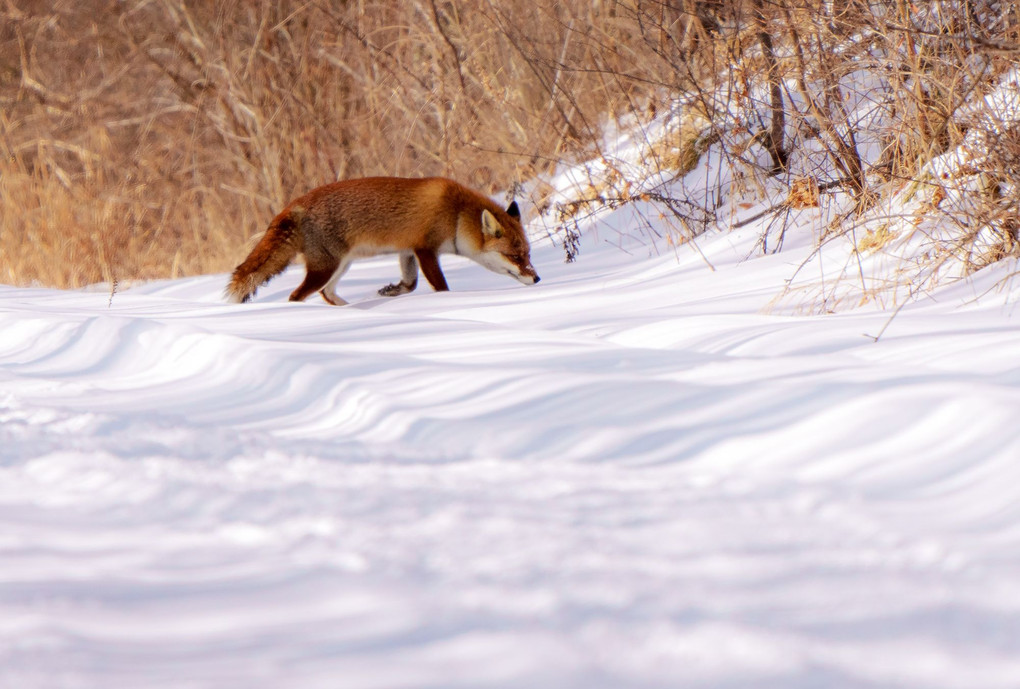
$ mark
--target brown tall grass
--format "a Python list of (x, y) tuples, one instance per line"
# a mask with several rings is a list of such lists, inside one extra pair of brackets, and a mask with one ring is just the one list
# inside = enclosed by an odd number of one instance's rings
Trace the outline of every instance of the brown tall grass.
[[(670, 114), (666, 134), (648, 134), (649, 164), (680, 179), (711, 144), (749, 183), (760, 187), (776, 176), (811, 180), (821, 190), (846, 189), (854, 199), (856, 215), (923, 176), (926, 163), (956, 145), (989, 118), (967, 110), (1020, 56), (1020, 8), (1015, 0), (953, 0), (913, 3), (903, 0), (580, 0), (403, 0), (396, 2), (305, 0), (2, 0), (0, 9), (0, 282), (63, 286), (229, 270), (243, 256), (245, 244), (290, 197), (333, 179), (370, 175), (449, 175), (488, 193), (515, 189), (563, 161), (604, 157), (599, 148), (607, 128), (625, 119), (639, 136), (644, 122)], [(984, 257), (1017, 254), (1015, 175), (1019, 129), (1008, 122), (984, 138), (992, 147), (978, 172), (992, 189), (954, 217), (962, 249), (987, 226), (1000, 241)], [(887, 125), (881, 132), (854, 118), (850, 75), (863, 69), (873, 76)], [(629, 182), (614, 170), (578, 208), (590, 208), (601, 196), (624, 204), (634, 197)], [(684, 215), (686, 199), (661, 199), (668, 212)], [(715, 208), (704, 206), (690, 223), (705, 228)], [(868, 155), (866, 140), (878, 136), (881, 156)]]
[[(302, 1), (223, 2), (70, 0), (9, 0), (0, 6), (0, 281), (75, 286), (103, 280), (171, 276), (226, 270), (239, 260), (245, 243), (292, 196), (333, 179), (367, 175), (451, 175), (487, 192), (511, 188), (552, 162), (595, 142), (601, 117), (625, 105), (633, 88), (613, 78), (629, 54), (600, 44), (603, 40), (623, 47), (627, 27), (600, 20), (614, 12), (585, 1), (545, 7), (523, 0), (495, 3), (408, 0), (397, 3)], [(616, 62), (588, 70), (567, 68), (615, 56)]]

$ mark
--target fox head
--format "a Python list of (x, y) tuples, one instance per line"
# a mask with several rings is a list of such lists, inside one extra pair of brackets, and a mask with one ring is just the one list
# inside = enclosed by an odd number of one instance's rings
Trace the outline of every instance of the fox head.
[(516, 202), (512, 202), (501, 220), (488, 210), (483, 210), (481, 218), (482, 240), (479, 254), (472, 258), (493, 272), (506, 274), (527, 285), (538, 283), (540, 279), (530, 261), (530, 246), (520, 221), (520, 213)]

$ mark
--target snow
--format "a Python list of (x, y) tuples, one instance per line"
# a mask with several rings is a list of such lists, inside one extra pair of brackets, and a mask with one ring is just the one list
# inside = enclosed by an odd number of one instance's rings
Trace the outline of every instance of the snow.
[(419, 292), (389, 300), (374, 295), (399, 272), (393, 258), (357, 263), (339, 285), (348, 307), (285, 303), (303, 272), (293, 267), (244, 306), (223, 303), (224, 275), (145, 284), (117, 292), (0, 288), (0, 686), (30, 687), (960, 687), (1020, 687), (1020, 331), (1011, 263), (1005, 261), (894, 312), (868, 306), (838, 314), (795, 315), (773, 308), (777, 293), (813, 251), (809, 240), (774, 255), (754, 255), (761, 226), (703, 236), (658, 255), (638, 246), (622, 252), (606, 228), (624, 224), (625, 208), (587, 233), (577, 263), (563, 264), (561, 250), (543, 239), (532, 253), (543, 282), (526, 288), (458, 258), (445, 260), (450, 293)]

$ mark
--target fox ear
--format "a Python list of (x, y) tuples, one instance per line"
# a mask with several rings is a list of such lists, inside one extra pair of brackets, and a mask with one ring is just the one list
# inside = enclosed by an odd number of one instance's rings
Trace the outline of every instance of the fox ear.
[(481, 222), (483, 235), (487, 238), (493, 238), (498, 239), (503, 236), (503, 228), (493, 214), (486, 209), (482, 211)]
[(520, 213), (519, 208), (515, 200), (511, 202), (511, 203), (506, 210), (507, 214), (512, 218), (520, 220)]

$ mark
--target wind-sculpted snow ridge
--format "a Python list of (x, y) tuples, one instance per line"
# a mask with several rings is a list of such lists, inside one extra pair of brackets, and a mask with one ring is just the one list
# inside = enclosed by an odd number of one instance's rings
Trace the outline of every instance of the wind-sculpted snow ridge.
[(918, 687), (1003, 688), (1020, 686), (1020, 339), (1014, 293), (984, 294), (1010, 270), (1003, 265), (893, 314), (871, 310), (806, 317), (763, 315), (772, 296), (801, 260), (785, 254), (746, 261), (757, 228), (745, 234), (705, 235), (698, 241), (716, 272), (686, 246), (675, 256), (642, 258), (589, 243), (576, 264), (562, 265), (553, 246), (535, 248), (542, 284), (527, 289), (454, 259), (448, 264), (451, 293), (420, 292), (390, 300), (372, 296), (397, 273), (392, 259), (357, 264), (341, 285), (350, 307), (285, 303), (300, 268), (269, 284), (252, 305), (222, 304), (223, 276), (147, 284), (114, 295), (0, 287), (0, 686), (30, 687)]

